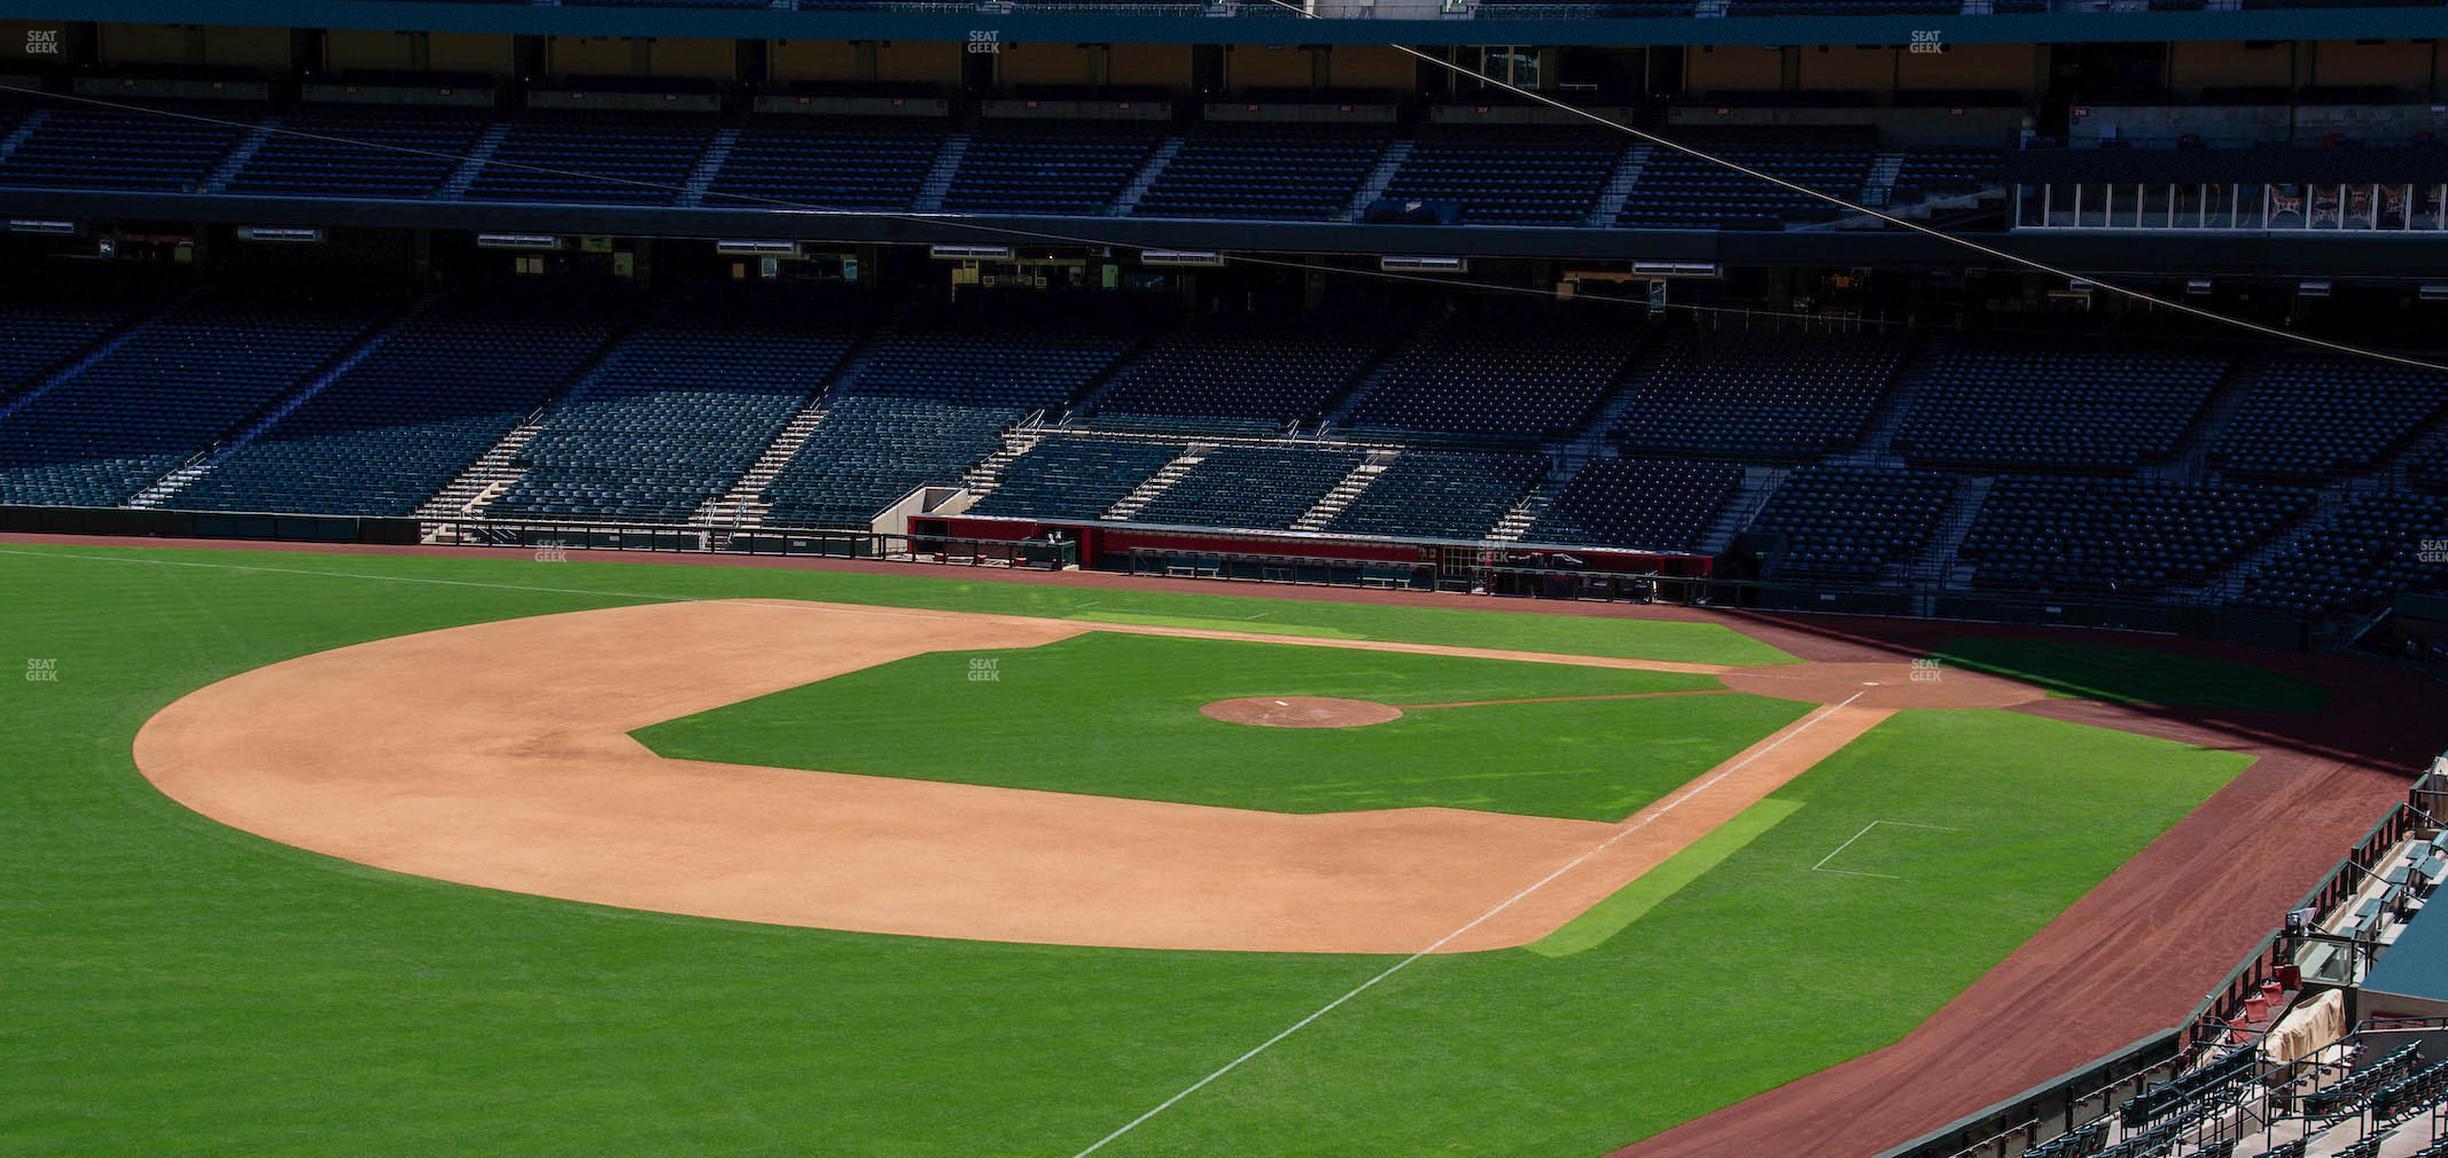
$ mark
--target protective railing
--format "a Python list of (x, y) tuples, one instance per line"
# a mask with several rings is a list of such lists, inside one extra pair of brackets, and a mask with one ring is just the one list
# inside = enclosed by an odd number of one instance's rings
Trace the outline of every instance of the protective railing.
[[(1885, 1153), (1880, 1158), (2016, 1158), (2054, 1139), (2111, 1119), (2125, 1102), (2150, 1085), (2182, 1070), (2206, 1051), (2254, 1043), (2254, 1034), (2240, 1030), (2233, 1020), (2269, 980), (2293, 978), (2293, 947), (2312, 937), (2300, 928), (2274, 930), (2223, 980), (2213, 987), (2185, 1023), (2154, 1034)], [(2314, 910), (2316, 925), (2358, 894), (2381, 860), (2418, 829), (2439, 827), (2435, 806), (2448, 792), (2448, 755), (2409, 788), (2408, 798), (2375, 823), (2294, 908)]]

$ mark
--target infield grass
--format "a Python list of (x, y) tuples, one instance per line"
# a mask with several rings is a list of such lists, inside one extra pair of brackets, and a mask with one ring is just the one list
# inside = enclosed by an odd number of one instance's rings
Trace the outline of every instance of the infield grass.
[[(1441, 806), (1593, 820), (1619, 820), (1808, 712), (1810, 704), (1731, 693), (1707, 676), (1318, 647), (1094, 632), (1035, 648), (916, 656), (643, 729), (635, 736), (665, 756), (1294, 812)], [(1200, 714), (1201, 705), (1220, 699), (1294, 695), (1365, 699), (1398, 705), (1698, 691), (1714, 694), (1415, 709), (1388, 723), (1352, 728), (1270, 728), (1223, 722)]]
[[(246, 835), (186, 811), (150, 788), (128, 756), (136, 727), (172, 699), (214, 680), (297, 655), (413, 631), (658, 598), (801, 592), (948, 607), (972, 595), (1007, 611), (1074, 598), (1054, 589), (860, 576), (855, 586), (801, 573), (465, 560), (85, 550), (0, 554), (0, 993), (0, 1154), (856, 1154), (1069, 1155), (1388, 967), (1388, 958), (1103, 950), (899, 938), (669, 917), (481, 890), (352, 865)], [(1602, 941), (1566, 958), (1517, 950), (1423, 959), (1153, 1120), (1103, 1154), (1596, 1154), (1898, 1038), (2226, 779), (2241, 757), (2001, 712), (1899, 715), (1777, 795), (1801, 806)], [(1504, 616), (1175, 596), (1161, 613), (1210, 618), (1276, 609), (1330, 627), (1488, 645)], [(1967, 836), (1862, 850), (1903, 881), (1809, 872), (1809, 866), (1874, 818), (1954, 825)], [(1505, 640), (1511, 647), (1589, 641), (1591, 620), (1560, 619)], [(17, 678), (26, 659), (56, 660), (56, 683)]]

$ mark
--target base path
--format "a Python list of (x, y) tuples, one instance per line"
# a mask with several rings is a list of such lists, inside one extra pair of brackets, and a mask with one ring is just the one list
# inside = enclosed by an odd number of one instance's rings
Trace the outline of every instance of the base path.
[(1624, 825), (1440, 808), (1301, 815), (975, 785), (663, 759), (627, 735), (634, 729), (932, 650), (1036, 646), (1102, 627), (1065, 621), (744, 599), (647, 605), (502, 621), (388, 639), (294, 659), (233, 677), (186, 696), (147, 722), (134, 745), (138, 768), (169, 796), (205, 815), (271, 839), (369, 865), (461, 883), (640, 909), (780, 924), (975, 939), (1156, 948), (1409, 953), (1435, 942), (1603, 842), (1606, 851), (1446, 948), (1493, 949), (1539, 939), (1801, 770), (1875, 718), (1817, 713), (1680, 792), (1669, 816), (1645, 811)]

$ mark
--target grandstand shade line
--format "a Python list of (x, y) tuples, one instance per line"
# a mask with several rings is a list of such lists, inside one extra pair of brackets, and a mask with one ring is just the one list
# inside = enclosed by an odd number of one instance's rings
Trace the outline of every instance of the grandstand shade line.
[[(1126, 241), (979, 223), (959, 215), (842, 208), (774, 196), (707, 191), (705, 198), (721, 198), (800, 213), (924, 224), (1006, 238), (1114, 249), (1141, 250), (1149, 247)], [(464, 161), (464, 154), (348, 137), (94, 97), (29, 89), (17, 92), (67, 102), (394, 153)], [(1555, 301), (1554, 292), (1531, 287), (1354, 267), (1325, 266), (1237, 253), (1219, 253), (1220, 259), (1230, 263), (1303, 272), (1317, 272)], [(1574, 296), (1572, 300), (1704, 314), (1732, 314), (1842, 324), (1887, 326), (1904, 324), (1881, 319), (1842, 318), (1804, 312)], [(677, 193), (688, 193), (686, 184), (657, 182), (505, 160), (488, 157), (483, 166)]]
[(1124, 1136), (1348, 1002), (1466, 934), (1672, 811), (1868, 694), (1866, 688), (1837, 703), (1825, 705), (1747, 755), (1680, 793), (1666, 804), (1619, 828), (1614, 834), (1429, 945), (1377, 973), (1078, 1152), (1073, 1158), (1085, 1158)]
[[(1990, 257), (2069, 281), (2080, 281), (2139, 302), (2195, 316), (2219, 324), (2353, 356), (2448, 373), (2448, 365), (2324, 339), (2161, 298), (2147, 292), (2076, 273), (1915, 222), (1798, 183), (1492, 77), (1401, 44), (1385, 44), (1389, 48), (1463, 77), (1474, 79), (1660, 147), (1666, 148), (1804, 196)], [(1309, 19), (1327, 19), (1284, 0), (1263, 0)]]

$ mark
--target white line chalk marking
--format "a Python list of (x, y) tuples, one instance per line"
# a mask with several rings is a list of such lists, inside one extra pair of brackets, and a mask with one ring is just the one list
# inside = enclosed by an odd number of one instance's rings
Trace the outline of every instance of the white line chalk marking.
[(1812, 871), (1894, 880), (1904, 880), (1904, 878), (1887, 874), (1824, 867), (1832, 860), (1880, 824), (1949, 832), (1960, 831), (1954, 828), (1913, 822), (1875, 819), (1811, 867)]
[(1473, 930), (1619, 842), (1696, 797), (1764, 755), (1859, 699), (1866, 692), (1857, 692), (1842, 702), (1821, 708), (1788, 728), (1784, 733), (1737, 762), (1689, 788), (1662, 807), (1620, 827), (1616, 833), (1421, 950), (1393, 964), (1138, 1116), (1079, 1152), (1074, 1158), (1084, 1158), (1117, 1140), (1346, 1003)]

